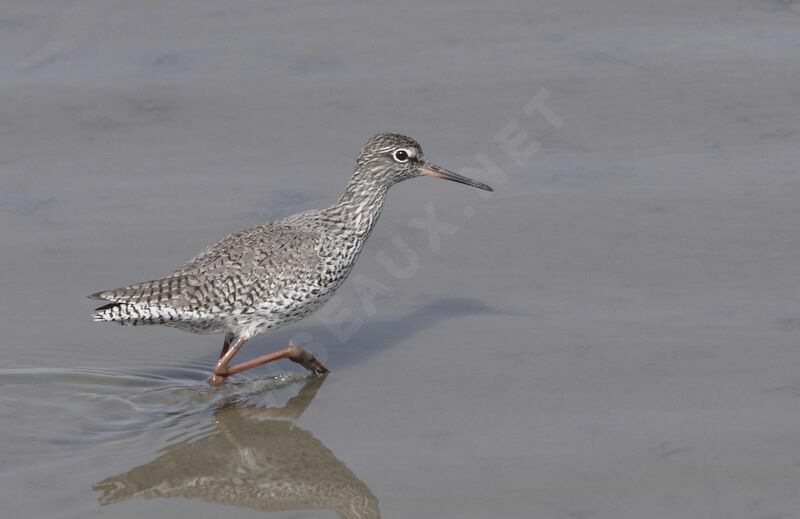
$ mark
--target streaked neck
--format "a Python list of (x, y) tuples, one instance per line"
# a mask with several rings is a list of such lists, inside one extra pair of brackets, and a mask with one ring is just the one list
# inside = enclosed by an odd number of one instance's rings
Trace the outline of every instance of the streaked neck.
[(328, 213), (342, 223), (345, 228), (365, 237), (370, 233), (380, 214), (388, 189), (388, 185), (361, 180), (355, 174), (348, 184), (344, 193), (337, 203), (327, 209)]

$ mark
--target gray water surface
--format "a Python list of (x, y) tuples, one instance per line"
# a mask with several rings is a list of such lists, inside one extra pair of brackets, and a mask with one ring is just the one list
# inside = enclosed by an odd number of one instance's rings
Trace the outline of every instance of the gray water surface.
[[(800, 175), (800, 5), (780, 0), (488, 2), (336, 2), (5, 0), (0, 7), (0, 513), (1, 517), (302, 517), (630, 519), (691, 518), (755, 519), (800, 517)], [(302, 323), (253, 340), (241, 354), (243, 360), (283, 347), (292, 338), (312, 348), (333, 370), (325, 381), (307, 377), (288, 361), (244, 373), (216, 392), (206, 382), (222, 337), (91, 323), (89, 293), (165, 275), (209, 244), (238, 229), (335, 201), (349, 176), (356, 153), (372, 134), (386, 129), (410, 134), (421, 142), (428, 159), (493, 185), (493, 195), (426, 177), (394, 187), (379, 223), (340, 297)]]

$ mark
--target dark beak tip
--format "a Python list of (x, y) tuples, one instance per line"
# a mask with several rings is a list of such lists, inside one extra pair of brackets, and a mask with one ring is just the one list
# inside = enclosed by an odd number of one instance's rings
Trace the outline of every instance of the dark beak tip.
[(444, 179), (464, 184), (487, 191), (492, 192), (495, 190), (488, 185), (470, 178), (460, 175), (434, 164), (425, 162), (420, 168), (422, 175), (430, 176)]

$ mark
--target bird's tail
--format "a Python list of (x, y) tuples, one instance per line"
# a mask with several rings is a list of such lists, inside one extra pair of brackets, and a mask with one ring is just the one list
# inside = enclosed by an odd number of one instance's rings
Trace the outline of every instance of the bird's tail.
[(123, 325), (162, 324), (168, 320), (168, 316), (158, 309), (141, 304), (121, 303), (110, 303), (96, 309), (92, 315), (93, 321), (100, 322), (116, 322)]

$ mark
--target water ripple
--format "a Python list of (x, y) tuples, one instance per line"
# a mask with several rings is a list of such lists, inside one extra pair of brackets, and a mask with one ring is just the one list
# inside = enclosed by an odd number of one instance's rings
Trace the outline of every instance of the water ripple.
[[(145, 431), (158, 429), (165, 430), (174, 438), (201, 433), (209, 422), (208, 418), (215, 410), (230, 404), (269, 405), (284, 397), (282, 389), (307, 378), (305, 374), (291, 373), (262, 378), (255, 373), (228, 381), (222, 388), (214, 389), (209, 385), (207, 365), (184, 366), (154, 372), (142, 366), (116, 370), (100, 369), (26, 368), (0, 369), (0, 419), (7, 425), (1, 435), (7, 440), (20, 439), (10, 444), (26, 445), (40, 453), (42, 449), (50, 450), (49, 455), (70, 455), (66, 446), (78, 448), (82, 445), (113, 444), (136, 436)], [(25, 456), (26, 452), (13, 452), (12, 457)]]

